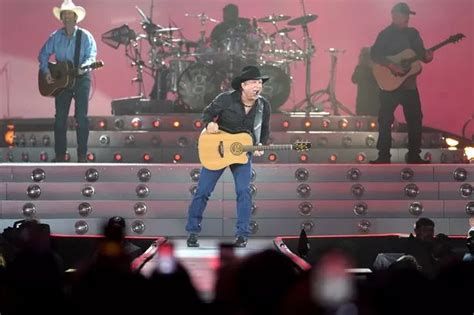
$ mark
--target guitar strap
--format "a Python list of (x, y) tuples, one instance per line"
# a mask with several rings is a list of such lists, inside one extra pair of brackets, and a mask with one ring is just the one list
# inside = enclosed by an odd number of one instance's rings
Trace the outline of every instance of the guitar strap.
[(260, 142), (261, 133), (262, 121), (264, 106), (263, 102), (260, 97), (257, 100), (256, 109), (256, 113), (254, 121), (254, 133), (256, 144), (259, 144)]
[(79, 27), (76, 32), (76, 41), (75, 46), (74, 63), (74, 67), (77, 68), (79, 67), (80, 57), (81, 40), (82, 34), (83, 33), (81, 29)]

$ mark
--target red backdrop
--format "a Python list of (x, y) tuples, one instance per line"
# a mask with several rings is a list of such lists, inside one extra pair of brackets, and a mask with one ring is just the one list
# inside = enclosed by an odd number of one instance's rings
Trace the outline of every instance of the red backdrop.
[[(474, 5), (472, 0), (410, 0), (410, 7), (418, 13), (412, 17), (411, 24), (419, 29), (428, 48), (455, 33), (462, 32), (468, 37), (460, 43), (443, 48), (436, 53), (434, 62), (425, 66), (419, 80), (424, 113), (424, 125), (460, 134), (463, 123), (474, 113), (473, 74), (473, 27)], [(44, 0), (0, 0), (0, 114), (4, 117), (52, 117), (54, 112), (52, 99), (40, 97), (36, 87), (37, 67), (37, 54), (49, 34), (61, 24), (52, 16), (52, 7), (60, 5), (60, 1)], [(378, 32), (390, 23), (390, 9), (396, 1), (392, 0), (305, 0), (306, 11), (320, 16), (308, 26), (317, 50), (313, 58), (312, 75), (312, 91), (323, 88), (327, 85), (329, 76), (330, 56), (324, 51), (330, 47), (345, 49), (345, 53), (340, 55), (338, 60), (336, 92), (339, 100), (349, 108), (354, 109), (356, 87), (351, 82), (350, 78), (357, 61), (360, 48), (372, 44)], [(100, 41), (102, 33), (126, 23), (133, 29), (140, 31), (140, 17), (135, 8), (136, 4), (149, 15), (151, 1), (137, 0), (76, 0), (76, 4), (86, 7), (87, 17), (80, 25), (95, 34), (98, 46), (98, 58), (105, 61), (107, 67), (95, 72), (95, 90), (90, 106), (90, 115), (110, 115), (110, 100), (137, 95), (137, 87), (131, 84), (130, 79), (135, 76), (135, 71), (125, 57), (123, 45), (116, 51)], [(198, 40), (200, 25), (196, 19), (184, 16), (184, 13), (204, 13), (221, 20), (222, 8), (230, 1), (224, 0), (154, 0), (153, 21), (166, 26), (172, 21), (182, 28), (183, 35), (190, 40)], [(286, 14), (293, 18), (303, 15), (300, 0), (233, 0), (239, 6), (241, 17), (258, 18), (271, 14)], [(292, 63), (291, 72), (294, 78), (290, 98), (282, 108), (290, 109), (304, 97), (304, 65), (300, 62)], [(299, 28), (291, 34), (302, 45), (302, 32)], [(272, 32), (272, 25), (259, 23), (266, 31)], [(149, 92), (152, 79), (146, 76), (146, 91)], [(208, 23), (204, 28), (209, 35), (213, 25)], [(148, 45), (144, 45), (143, 57), (147, 58)], [(400, 110), (396, 116), (402, 121)], [(284, 27), (286, 22), (280, 22), (279, 26)]]

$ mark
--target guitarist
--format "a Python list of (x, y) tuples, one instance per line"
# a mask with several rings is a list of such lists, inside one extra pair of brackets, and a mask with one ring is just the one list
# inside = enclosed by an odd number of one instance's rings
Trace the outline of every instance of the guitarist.
[[(422, 126), (422, 112), (420, 99), (415, 76), (407, 78), (403, 84), (397, 89), (393, 91), (380, 90), (380, 98), (381, 106), (378, 117), (379, 129), (379, 134), (377, 144), (378, 154), (378, 158), (370, 163), (377, 164), (390, 163), (391, 133), (391, 126), (394, 120), (394, 114), (396, 107), (401, 103), (408, 128), (408, 154), (406, 159), (407, 163), (421, 164), (430, 162), (420, 158), (421, 148)], [(389, 61), (386, 57), (394, 55), (401, 52), (406, 49), (412, 49), (420, 60), (426, 63), (431, 62), (433, 58), (433, 54), (431, 50), (426, 50), (418, 31), (414, 28), (408, 26), (410, 16), (415, 14), (406, 3), (401, 2), (396, 4), (391, 10), (392, 20), (392, 24), (379, 33), (377, 38), (371, 50), (371, 57), (373, 61), (389, 68), (394, 75), (403, 75), (407, 72), (402, 67)]]
[[(269, 102), (260, 95), (264, 83), (270, 78), (262, 75), (256, 66), (247, 66), (242, 69), (241, 73), (232, 80), (231, 85), (234, 90), (222, 93), (215, 98), (204, 110), (202, 118), (208, 133), (218, 133), (220, 126), (230, 131), (247, 131), (252, 134), (255, 144), (268, 142), (270, 134), (269, 122), (271, 110)], [(234, 178), (237, 197), (237, 217), (235, 247), (245, 247), (250, 233), (249, 225), (250, 221), (252, 200), (249, 188), (252, 170), (251, 155), (247, 164), (233, 164), (229, 166)], [(187, 247), (199, 247), (198, 235), (201, 230), (202, 216), (210, 196), (218, 180), (225, 169), (217, 170), (212, 170), (202, 167), (197, 188), (188, 210), (188, 216), (186, 230), (189, 234), (187, 241)], [(264, 155), (262, 151), (257, 151), (252, 154), (258, 156)]]
[[(56, 62), (71, 61), (76, 68), (92, 64), (95, 60), (97, 52), (96, 43), (90, 32), (77, 26), (77, 23), (84, 19), (86, 12), (84, 8), (76, 5), (70, 0), (64, 0), (60, 8), (56, 7), (53, 10), (53, 15), (65, 25), (51, 34), (42, 48), (39, 54), (40, 70), (44, 75), (48, 84), (55, 83), (48, 68), (48, 61), (51, 55), (55, 55)], [(56, 156), (53, 162), (66, 162), (67, 138), (67, 124), (68, 114), (73, 97), (75, 101), (75, 118), (77, 125), (77, 148), (78, 162), (84, 163), (87, 162), (86, 154), (89, 131), (89, 123), (87, 115), (91, 80), (89, 74), (79, 69), (75, 83), (70, 89), (66, 89), (60, 92), (55, 98), (55, 121), (54, 125), (55, 143), (55, 152)]]

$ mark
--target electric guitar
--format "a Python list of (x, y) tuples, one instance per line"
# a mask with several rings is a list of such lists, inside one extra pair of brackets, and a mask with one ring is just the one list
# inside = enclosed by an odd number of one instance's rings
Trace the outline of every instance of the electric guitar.
[[(55, 63), (49, 62), (48, 65), (51, 75), (54, 80), (54, 82), (50, 84), (47, 82), (45, 77), (41, 70), (38, 73), (38, 83), (40, 94), (43, 96), (55, 96), (59, 94), (63, 89), (72, 87), (74, 85), (77, 74), (77, 70), (70, 61), (68, 61)], [(86, 66), (79, 68), (87, 72), (103, 67), (104, 65), (103, 61), (98, 61)]]
[[(372, 70), (374, 76), (380, 88), (381, 89), (387, 91), (393, 91), (400, 87), (405, 80), (409, 77), (417, 75), (422, 71), (421, 63), (415, 52), (411, 49), (406, 49), (398, 54), (386, 57), (389, 60), (393, 63), (398, 65), (405, 71), (400, 75), (395, 74), (387, 66), (374, 63)], [(466, 36), (459, 32), (458, 34), (450, 36), (449, 38), (430, 48), (428, 50), (434, 51), (450, 43), (455, 43)]]
[(305, 151), (312, 147), (310, 141), (297, 141), (293, 144), (273, 145), (253, 145), (253, 140), (251, 135), (247, 132), (231, 133), (220, 130), (219, 133), (211, 134), (204, 129), (198, 140), (198, 151), (201, 164), (208, 169), (213, 170), (220, 170), (232, 164), (244, 164), (248, 162), (247, 152), (266, 150), (290, 150)]

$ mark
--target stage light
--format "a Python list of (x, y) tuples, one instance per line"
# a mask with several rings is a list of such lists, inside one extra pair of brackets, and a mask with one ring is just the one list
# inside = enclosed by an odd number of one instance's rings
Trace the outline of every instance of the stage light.
[(92, 211), (92, 207), (89, 203), (85, 202), (84, 202), (80, 204), (79, 204), (78, 208), (78, 212), (80, 216), (85, 217), (89, 216)]
[(76, 234), (81, 235), (85, 234), (87, 233), (89, 228), (87, 223), (86, 222), (81, 220), (82, 221), (77, 221), (74, 226)]
[(414, 171), (412, 169), (408, 168), (405, 168), (401, 170), (401, 176), (402, 180), (407, 181), (411, 180), (412, 179), (414, 175)]
[(119, 153), (115, 153), (113, 159), (115, 160), (113, 161), (120, 162), (123, 160), (123, 156)]
[(136, 117), (132, 119), (131, 124), (132, 128), (137, 129), (141, 128), (142, 126), (142, 120), (138, 117)]
[(199, 129), (201, 129), (203, 126), (203, 124), (201, 120), (196, 120), (193, 122), (194, 128)]
[(37, 211), (37, 210), (36, 206), (32, 203), (26, 203), (25, 205), (24, 203), (22, 210), (23, 216), (30, 218), (34, 217)]
[(194, 196), (197, 191), (197, 185), (195, 185), (193, 184), (189, 189), (190, 194), (193, 196)]
[(358, 120), (357, 120), (355, 124), (355, 128), (359, 130), (362, 129), (363, 125), (363, 122)]
[(136, 215), (141, 216), (145, 214), (146, 214), (147, 210), (147, 205), (145, 203), (141, 202), (137, 202), (134, 206), (134, 211)]
[(110, 137), (106, 135), (101, 135), (99, 138), (99, 143), (102, 145), (106, 145), (110, 144)]
[(415, 198), (419, 195), (420, 191), (417, 185), (413, 183), (412, 183), (405, 185), (404, 191), (406, 196), (411, 198)]
[(259, 228), (259, 226), (257, 222), (253, 220), (252, 219), (249, 223), (249, 227), (251, 234), (256, 234), (258, 232)]
[(95, 169), (93, 168), (91, 168), (87, 170), (85, 174), (85, 178), (87, 182), (96, 182), (99, 178), (99, 172)]
[(340, 130), (341, 129), (347, 129), (349, 126), (349, 122), (346, 118), (342, 118), (344, 119), (339, 120), (338, 125)]
[(152, 175), (150, 170), (145, 168), (141, 169), (140, 169), (137, 174), (138, 177), (141, 182), (148, 182), (151, 178)]
[(255, 198), (257, 194), (258, 191), (256, 186), (254, 184), (250, 184), (249, 187), (250, 193), (253, 199), (254, 198)]
[(298, 168), (295, 172), (295, 178), (298, 182), (302, 182), (306, 181), (309, 177), (309, 170), (305, 168)]
[(466, 214), (471, 215), (469, 216), (474, 216), (474, 201), (471, 201), (467, 203), (465, 209)]
[(172, 125), (173, 125), (174, 128), (178, 128), (182, 125), (181, 124), (180, 122), (176, 120), (177, 121), (174, 121)]
[(133, 135), (129, 135), (125, 137), (125, 144), (127, 145), (131, 145), (135, 144), (135, 137)]
[(346, 176), (349, 180), (353, 181), (357, 181), (359, 180), (361, 175), (361, 171), (357, 168), (351, 168), (351, 169), (347, 171)]
[(314, 223), (311, 221), (306, 221), (301, 224), (301, 229), (302, 229), (306, 232), (308, 233), (312, 231), (314, 227)]
[(342, 143), (341, 143), (343, 147), (348, 148), (352, 146), (352, 138), (349, 136), (344, 136), (342, 139)]
[(270, 153), (268, 156), (268, 160), (271, 162), (276, 162), (278, 158), (277, 154), (273, 153)]
[(161, 138), (158, 136), (153, 136), (151, 139), (151, 141), (152, 145), (157, 146), (159, 146), (161, 143)]
[(179, 147), (185, 147), (189, 145), (189, 141), (187, 137), (182, 136), (177, 139), (177, 143)]
[(311, 128), (312, 124), (313, 123), (309, 120), (305, 120), (303, 126), (304, 124), (304, 128), (308, 129)]
[(255, 170), (255, 169), (252, 168), (251, 173), (251, 182), (254, 182), (256, 180), (257, 174)]
[(372, 129), (376, 129), (377, 127), (377, 123), (375, 121), (371, 121), (373, 122), (370, 122), (369, 127)]
[(356, 162), (359, 163), (364, 163), (367, 159), (367, 158), (366, 154), (361, 152), (362, 153), (358, 153), (356, 157)]
[(335, 163), (336, 163), (338, 159), (338, 156), (335, 154), (331, 154), (328, 159), (330, 161), (328, 162)]
[(37, 140), (35, 136), (33, 135), (31, 135), (29, 139), (30, 146), (34, 146), (32, 147), (36, 146), (37, 142)]
[(455, 139), (451, 138), (447, 137), (449, 138), (445, 138), (445, 143), (446, 143), (448, 147), (457, 147), (459, 145), (459, 141)]
[(418, 202), (415, 202), (411, 203), (408, 210), (411, 215), (415, 216), (419, 216), (423, 213), (424, 209), (422, 203)]
[(160, 121), (161, 120), (157, 119), (153, 121), (152, 124), (153, 128), (155, 128), (155, 129), (160, 127)]
[(150, 154), (149, 153), (145, 153), (142, 158), (145, 163), (151, 162), (152, 158)]
[(288, 129), (290, 124), (289, 121), (286, 120), (282, 122), (282, 126), (284, 129)]
[(322, 128), (327, 129), (330, 127), (330, 120), (328, 119), (323, 119), (321, 125)]
[(45, 171), (43, 170), (44, 169), (38, 168), (32, 171), (31, 179), (35, 182), (40, 182), (44, 181), (46, 176), (45, 175)]
[(44, 135), (42, 139), (43, 145), (44, 146), (49, 146), (51, 142), (50, 137), (48, 135)]
[(303, 153), (304, 154), (300, 154), (299, 159), (300, 162), (305, 163), (309, 161), (309, 156), (307, 154)]
[(327, 137), (318, 137), (317, 140), (317, 145), (320, 147), (324, 147), (328, 145), (328, 141)]
[(49, 161), (48, 160), (48, 154), (46, 152), (42, 151), (39, 156), (40, 161), (45, 162)]
[(178, 153), (177, 153), (173, 155), (173, 163), (176, 163), (182, 160), (182, 156)]
[(370, 232), (371, 222), (368, 220), (361, 220), (358, 225), (359, 231), (362, 233), (368, 233)]
[(123, 129), (125, 124), (123, 120), (124, 119), (119, 118), (114, 121), (114, 125), (117, 130), (119, 130)]
[(102, 120), (99, 121), (98, 126), (100, 129), (106, 129), (107, 125), (107, 121), (102, 119)]
[(256, 215), (258, 210), (258, 206), (254, 203), (252, 203), (251, 209), (251, 213), (252, 215)]
[(136, 188), (136, 193), (138, 197), (143, 198), (147, 197), (148, 196), (150, 191), (147, 185), (143, 184), (139, 184)]
[(368, 205), (366, 203), (362, 202), (355, 204), (353, 211), (358, 216), (363, 216), (367, 214), (368, 210)]
[(313, 205), (309, 202), (305, 202), (307, 201), (300, 203), (298, 207), (300, 215), (307, 216), (311, 215), (311, 213), (313, 209)]
[(467, 159), (470, 163), (474, 163), (474, 147), (469, 146), (464, 148), (464, 153)]
[(465, 183), (460, 186), (460, 193), (463, 198), (468, 198), (472, 195), (473, 189), (472, 185), (468, 184), (470, 183)]
[(127, 24), (123, 24), (122, 26), (112, 29), (102, 34), (101, 39), (105, 44), (115, 49), (117, 49), (121, 44), (125, 46), (129, 45), (131, 41), (136, 41), (137, 37), (136, 33), (131, 29), (129, 27)]
[(192, 181), (194, 182), (198, 182), (200, 177), (200, 169), (198, 168), (193, 168), (195, 169), (191, 170), (190, 175)]
[(29, 154), (26, 152), (22, 152), (21, 156), (21, 160), (24, 162), (29, 162)]
[(13, 162), (14, 160), (14, 156), (12, 152), (8, 152), (7, 155), (7, 159), (9, 162)]
[(41, 189), (39, 185), (33, 184), (34, 185), (29, 185), (27, 189), (27, 196), (32, 199), (36, 199), (40, 197), (41, 193)]
[(310, 196), (311, 194), (311, 187), (307, 184), (300, 184), (297, 188), (297, 190), (296, 190), (299, 197), (304, 198), (306, 198)]
[(88, 185), (84, 187), (81, 192), (84, 197), (86, 197), (90, 198), (95, 194), (95, 190), (93, 186)]
[(15, 134), (15, 126), (12, 124), (7, 124), (7, 129), (4, 134), (4, 142), (9, 146), (10, 146), (14, 144)]
[(71, 160), (71, 156), (67, 151), (64, 157), (65, 161), (68, 162)]
[(94, 162), (96, 159), (96, 157), (94, 153), (88, 153), (86, 156), (87, 160), (91, 162)]
[(453, 176), (456, 181), (465, 181), (467, 178), (467, 171), (463, 168), (458, 168), (453, 172)]
[(361, 198), (364, 194), (365, 193), (365, 189), (362, 184), (357, 183), (357, 184), (352, 185), (351, 190), (352, 195), (357, 198)]
[(370, 135), (366, 137), (365, 142), (366, 146), (370, 148), (375, 146), (376, 142), (375, 138), (372, 136)]
[(131, 224), (131, 228), (132, 232), (137, 233), (135, 234), (140, 234), (144, 233), (146, 227), (144, 223), (141, 221), (135, 221)]

